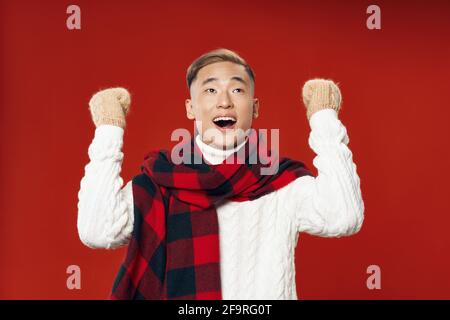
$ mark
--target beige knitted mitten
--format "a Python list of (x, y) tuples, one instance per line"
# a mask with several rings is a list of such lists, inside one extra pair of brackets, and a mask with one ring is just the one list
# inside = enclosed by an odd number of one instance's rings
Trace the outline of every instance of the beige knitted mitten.
[(113, 125), (125, 128), (126, 124), (125, 117), (129, 111), (131, 100), (129, 92), (124, 88), (116, 87), (118, 88), (111, 88), (99, 91), (93, 95), (89, 102), (89, 107), (92, 117), (94, 123), (97, 127), (103, 124)]
[(324, 79), (313, 79), (307, 81), (304, 85), (302, 91), (303, 101), (305, 105), (307, 111), (307, 115), (308, 121), (314, 112), (324, 109), (331, 108), (339, 112), (342, 100), (342, 96), (338, 87), (333, 81)]

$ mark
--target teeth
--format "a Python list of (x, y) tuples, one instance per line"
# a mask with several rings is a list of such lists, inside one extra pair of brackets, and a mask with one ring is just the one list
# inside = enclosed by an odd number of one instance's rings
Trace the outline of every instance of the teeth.
[(235, 121), (237, 120), (233, 117), (217, 117), (216, 119), (215, 117), (213, 121), (215, 122), (217, 121), (224, 120), (224, 121), (227, 120)]

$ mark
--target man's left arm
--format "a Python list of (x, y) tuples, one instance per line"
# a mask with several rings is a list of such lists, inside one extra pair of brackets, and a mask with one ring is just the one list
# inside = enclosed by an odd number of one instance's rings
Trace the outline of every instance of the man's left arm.
[(296, 231), (324, 237), (337, 237), (350, 235), (360, 231), (364, 218), (364, 203), (361, 196), (360, 181), (353, 158), (352, 153), (348, 147), (349, 139), (346, 129), (338, 117), (341, 100), (340, 91), (333, 81), (318, 79), (309, 81), (305, 85), (303, 91), (303, 98), (307, 111), (307, 115), (311, 129), (308, 143), (316, 154), (313, 163), (318, 172), (317, 177), (309, 176), (300, 177), (279, 192), (284, 208), (293, 219)]

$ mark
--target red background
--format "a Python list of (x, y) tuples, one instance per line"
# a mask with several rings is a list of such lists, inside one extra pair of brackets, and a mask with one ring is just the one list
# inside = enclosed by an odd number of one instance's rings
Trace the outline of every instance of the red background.
[[(0, 132), (1, 136), (0, 243), (0, 299), (103, 299), (107, 297), (126, 250), (93, 250), (83, 246), (78, 237), (76, 226), (79, 183), (89, 159), (87, 151), (95, 130), (88, 109), (89, 98), (97, 90), (111, 86), (125, 86), (133, 94), (132, 109), (127, 119), (122, 176), (125, 182), (138, 173), (143, 156), (150, 148), (169, 147), (171, 130), (181, 127), (192, 128), (184, 113), (184, 99), (189, 96), (184, 81), (186, 68), (200, 54), (218, 47), (234, 49), (251, 64), (256, 74), (256, 96), (261, 100), (261, 115), (254, 126), (264, 128), (280, 128), (281, 153), (304, 161), (315, 171), (311, 161), (315, 155), (308, 145), (309, 127), (300, 95), (302, 83), (313, 77), (330, 78), (340, 83), (343, 99), (340, 118), (347, 128), (364, 198), (366, 220), (360, 233), (349, 238), (329, 239), (301, 235), (296, 254), (298, 295), (302, 299), (409, 299), (450, 298), (450, 286), (448, 173), (450, 35), (449, 2), (375, 1), (381, 8), (382, 30), (367, 30), (366, 23), (368, 1), (250, 1), (246, 2), (182, 1), (76, 1), (81, 9), (81, 30), (66, 29), (67, 1), (1, 1), (1, 102)], [(366, 288), (367, 267), (373, 263), (381, 267), (381, 291)], [(81, 290), (68, 290), (66, 269), (71, 263), (81, 267)]]

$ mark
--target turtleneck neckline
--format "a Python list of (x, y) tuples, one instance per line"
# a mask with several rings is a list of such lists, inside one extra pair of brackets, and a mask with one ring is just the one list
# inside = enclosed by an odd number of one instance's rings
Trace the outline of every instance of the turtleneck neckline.
[(200, 135), (196, 135), (195, 141), (200, 149), (204, 157), (209, 163), (213, 165), (217, 165), (221, 163), (229, 156), (244, 146), (248, 139), (247, 139), (234, 148), (224, 150), (213, 147), (205, 143), (201, 140)]

